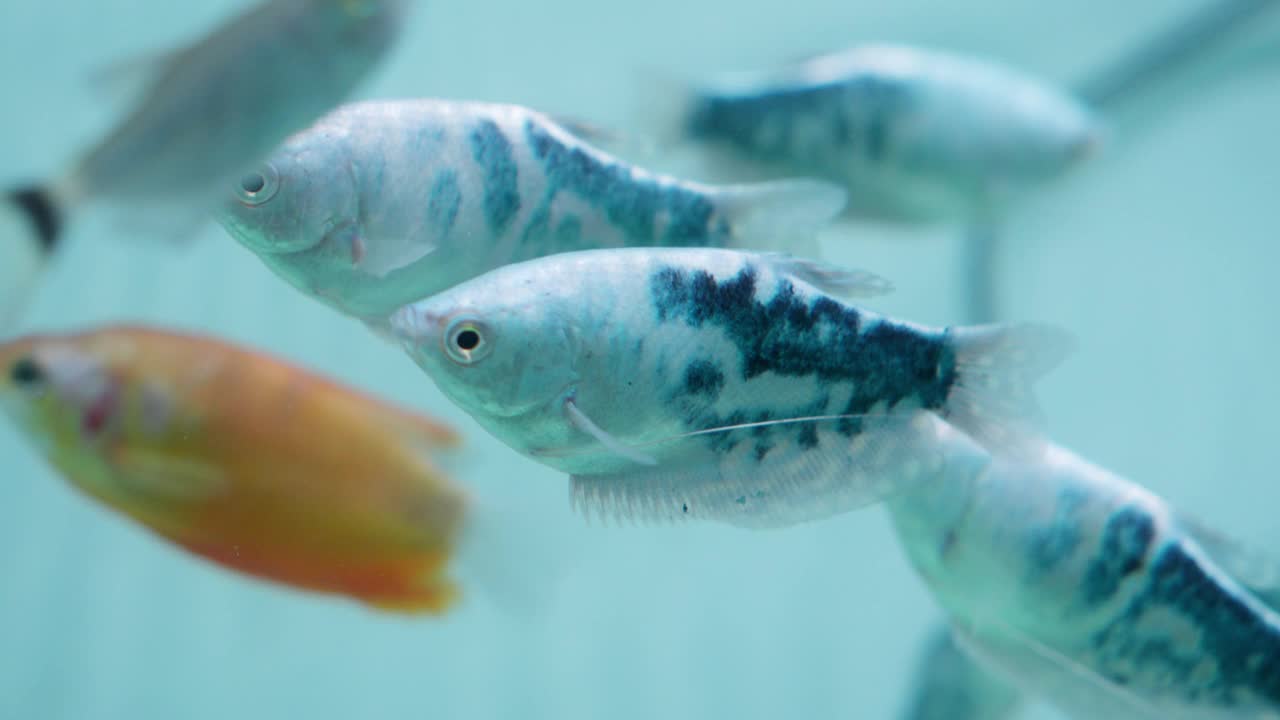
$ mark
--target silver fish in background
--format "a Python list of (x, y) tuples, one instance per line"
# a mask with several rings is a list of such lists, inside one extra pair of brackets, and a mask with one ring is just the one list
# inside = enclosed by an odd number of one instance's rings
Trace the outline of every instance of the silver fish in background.
[(1064, 91), (1020, 71), (992, 62), (934, 50), (888, 44), (863, 46), (814, 58), (763, 76), (743, 78), (690, 91), (674, 100), (669, 119), (677, 136), (727, 150), (730, 156), (775, 172), (799, 173), (840, 183), (850, 192), (849, 216), (896, 222), (966, 222), (989, 212), (1009, 194), (1057, 178), (1092, 154), (1100, 143), (1103, 130), (1091, 111)]
[(901, 720), (1009, 720), (1017, 716), (1023, 705), (1022, 696), (1018, 689), (977, 662), (956, 645), (949, 625), (941, 624), (930, 632), (919, 663), (908, 705), (900, 716)]
[(414, 0), (271, 0), (255, 6), (194, 43), (163, 57), (135, 106), (118, 125), (62, 175), (46, 183), (11, 190), (6, 199), (21, 217), (7, 219), (22, 253), (47, 256), (53, 252), (74, 210), (87, 203), (108, 202), (140, 217), (140, 225), (165, 228), (166, 233), (188, 230), (205, 219), (235, 179), (258, 163), (292, 133), (303, 128), (348, 97), (393, 46)]
[(395, 309), (503, 265), (555, 253), (601, 247), (656, 246), (766, 247), (775, 243), (789, 249), (813, 243), (820, 228), (842, 211), (846, 195), (840, 188), (816, 181), (790, 180), (754, 185), (710, 186), (652, 173), (600, 151), (545, 114), (515, 105), (423, 99), (352, 103), (340, 108), (289, 140), (254, 173), (247, 176), (217, 217), (225, 229), (288, 283), (342, 312), (379, 327)]
[(996, 450), (1021, 455), (1037, 446), (1032, 382), (1063, 358), (1070, 342), (1063, 332), (1035, 325), (930, 328), (886, 318), (850, 305), (838, 296), (876, 295), (889, 289), (880, 277), (781, 255), (707, 249), (621, 249), (567, 253), (504, 267), (398, 311), (389, 322), (406, 350), (446, 394), (492, 434), (526, 456), (570, 474), (575, 501), (582, 511), (647, 521), (706, 519), (751, 527), (775, 527), (825, 517), (876, 501), (933, 476), (942, 461), (920, 429), (930, 430), (926, 416), (938, 413)]
[(1170, 720), (1273, 718), (1280, 712), (1280, 615), (1264, 598), (1274, 599), (1276, 562), (1258, 564), (1258, 555), (1184, 517), (1157, 496), (1053, 444), (1037, 462), (991, 457), (955, 429), (938, 423), (939, 445), (949, 445), (944, 480), (888, 499), (894, 525), (913, 565), (948, 613), (960, 647), (1022, 691), (1053, 704), (1074, 718), (1136, 718)]

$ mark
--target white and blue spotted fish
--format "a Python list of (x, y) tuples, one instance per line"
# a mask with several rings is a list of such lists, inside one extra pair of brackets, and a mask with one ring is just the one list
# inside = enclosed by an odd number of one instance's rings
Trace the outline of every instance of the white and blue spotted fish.
[(1071, 96), (1028, 74), (988, 61), (945, 52), (898, 45), (868, 45), (814, 58), (766, 75), (710, 84), (673, 100), (669, 118), (662, 118), (678, 136), (728, 151), (729, 157), (771, 172), (797, 173), (841, 183), (849, 192), (848, 214), (859, 218), (897, 222), (970, 222), (993, 213), (1010, 193), (1054, 179), (1087, 158), (1101, 142), (1104, 130), (1092, 112)]
[(408, 352), (446, 394), (496, 437), (528, 456), (571, 475), (575, 500), (585, 510), (644, 520), (709, 519), (747, 526), (780, 526), (836, 514), (880, 499), (936, 471), (941, 461), (917, 436), (918, 416), (938, 413), (996, 448), (1033, 448), (1036, 435), (1023, 421), (1032, 415), (1031, 383), (1064, 355), (1066, 340), (1059, 331), (1035, 326), (930, 328), (877, 316), (835, 297), (885, 292), (888, 283), (876, 277), (780, 255), (705, 249), (622, 249), (568, 253), (504, 267), (396, 312), (390, 324)]
[(0, 238), (6, 258), (21, 254), (21, 260), (0, 265), (0, 315), (18, 307), (81, 210), (88, 205), (108, 206), (127, 216), (131, 232), (139, 229), (166, 239), (191, 235), (219, 203), (227, 185), (261, 161), (283, 141), (347, 99), (394, 46), (416, 0), (262, 0), (198, 40), (147, 62), (122, 63), (142, 85), (139, 100), (115, 127), (58, 176), (8, 191), (0, 204)]
[(890, 498), (889, 505), (896, 529), (912, 563), (948, 613), (961, 647), (1023, 691), (1054, 704), (1074, 718), (1141, 718), (1145, 720), (1236, 720), (1280, 717), (1280, 614), (1263, 599), (1274, 596), (1274, 569), (1259, 576), (1248, 552), (1184, 519), (1157, 496), (1052, 444), (1038, 463), (991, 457), (954, 429), (937, 422), (940, 443), (953, 446), (944, 481)]
[(992, 672), (971, 657), (955, 643), (950, 625), (943, 623), (931, 631), (918, 666), (908, 703), (900, 716), (902, 720), (1008, 720), (1017, 716), (1024, 704), (1021, 692), (999, 674)]
[(499, 266), (555, 253), (599, 247), (656, 246), (771, 246), (791, 250), (814, 243), (819, 229), (843, 210), (845, 192), (821, 181), (794, 180), (753, 185), (709, 186), (649, 172), (596, 149), (541, 112), (513, 105), (421, 99), (356, 103), (344, 106), (289, 140), (261, 169), (243, 178), (235, 201), (228, 203), (218, 219), (231, 234), (287, 282), (344, 313), (379, 327), (393, 310)]

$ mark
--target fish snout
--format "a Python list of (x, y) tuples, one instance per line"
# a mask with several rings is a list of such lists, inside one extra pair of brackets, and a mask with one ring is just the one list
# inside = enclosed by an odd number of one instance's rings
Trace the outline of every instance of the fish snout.
[(395, 311), (390, 317), (388, 322), (393, 333), (403, 344), (416, 346), (428, 342), (442, 334), (446, 318), (438, 314), (408, 304)]

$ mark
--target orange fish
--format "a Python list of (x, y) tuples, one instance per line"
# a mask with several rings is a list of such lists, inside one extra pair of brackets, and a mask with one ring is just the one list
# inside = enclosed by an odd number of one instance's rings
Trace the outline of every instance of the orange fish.
[[(79, 489), (189, 551), (234, 570), (307, 590), (344, 595), (385, 610), (442, 614), (456, 602), (460, 589), (448, 572), (469, 531), (501, 532), (496, 523), (478, 522), (476, 502), (432, 463), (431, 456), (459, 446), (460, 436), (451, 429), (276, 359), (209, 338), (126, 325), (75, 334), (32, 336), (0, 344), (0, 403), (55, 467)], [(483, 537), (484, 553), (496, 548), (491, 537)], [(487, 557), (485, 567), (500, 567)]]

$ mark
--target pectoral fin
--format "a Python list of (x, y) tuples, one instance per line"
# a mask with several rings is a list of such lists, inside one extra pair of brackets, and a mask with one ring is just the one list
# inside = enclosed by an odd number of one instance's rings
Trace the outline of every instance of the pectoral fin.
[(112, 452), (113, 463), (120, 475), (122, 481), (130, 484), (135, 491), (170, 501), (199, 502), (215, 496), (224, 491), (228, 482), (221, 468), (199, 459), (185, 457), (147, 448), (125, 447)]

